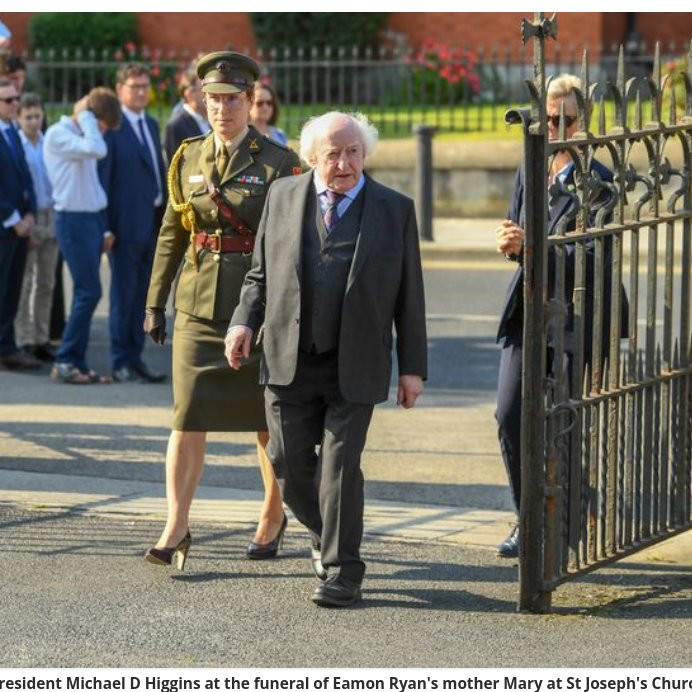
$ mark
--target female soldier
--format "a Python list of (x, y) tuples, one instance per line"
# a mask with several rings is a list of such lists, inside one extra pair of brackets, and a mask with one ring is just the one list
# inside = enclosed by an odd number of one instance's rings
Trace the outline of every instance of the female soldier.
[(183, 265), (175, 295), (176, 316), (173, 343), (174, 420), (166, 455), (167, 523), (155, 547), (148, 550), (144, 558), (155, 564), (170, 564), (175, 553), (182, 570), (190, 544), (189, 509), (202, 472), (207, 431), (258, 431), (257, 449), (265, 494), (259, 525), (246, 554), (251, 559), (273, 558), (280, 547), (286, 525), (279, 488), (265, 450), (268, 439), (262, 389), (258, 384), (258, 353), (252, 367), (238, 371), (230, 369), (224, 357), (224, 338), (245, 274), (250, 266), (254, 239), (270, 183), (280, 177), (302, 172), (296, 153), (265, 138), (247, 123), (259, 70), (256, 61), (235, 52), (215, 52), (201, 58), (197, 66), (212, 133), (184, 141), (174, 156), (169, 171), (170, 198), (159, 236), (148, 295), (145, 330), (156, 343), (163, 343), (166, 335), (164, 308), (181, 261)]

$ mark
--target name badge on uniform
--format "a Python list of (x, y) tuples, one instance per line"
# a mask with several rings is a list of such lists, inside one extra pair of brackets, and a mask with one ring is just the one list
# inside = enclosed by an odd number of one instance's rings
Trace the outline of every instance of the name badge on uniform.
[(197, 183), (204, 182), (204, 177), (201, 173), (196, 175), (190, 175), (188, 179), (189, 184), (190, 183)]

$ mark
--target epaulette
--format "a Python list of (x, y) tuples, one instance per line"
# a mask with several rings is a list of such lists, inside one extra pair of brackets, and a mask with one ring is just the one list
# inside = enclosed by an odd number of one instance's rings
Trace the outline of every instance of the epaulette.
[(286, 145), (284, 145), (266, 136), (263, 136), (264, 143), (268, 143), (277, 148), (283, 151), (289, 151), (292, 149)]
[(284, 151), (290, 151), (289, 147), (281, 144), (270, 138), (260, 133), (260, 132), (250, 124), (249, 129), (248, 137), (250, 137), (249, 148), (251, 152), (256, 151), (265, 146), (270, 145)]
[(206, 138), (209, 134), (210, 133), (205, 133), (207, 134), (203, 134), (197, 135), (192, 137), (184, 138), (181, 143), (184, 142), (188, 143), (193, 142), (197, 140), (202, 140)]

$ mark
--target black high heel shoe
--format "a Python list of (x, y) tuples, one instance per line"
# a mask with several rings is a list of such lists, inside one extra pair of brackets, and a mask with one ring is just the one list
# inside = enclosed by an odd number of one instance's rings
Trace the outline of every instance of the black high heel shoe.
[(284, 513), (284, 515), (281, 527), (276, 537), (272, 541), (263, 544), (252, 541), (249, 544), (246, 551), (246, 558), (253, 560), (257, 560), (274, 558), (278, 554), (278, 550), (282, 547), (284, 535), (287, 525), (287, 517)]
[(176, 565), (178, 570), (183, 571), (191, 544), (191, 535), (189, 529), (184, 538), (174, 547), (159, 548), (153, 547), (147, 550), (144, 556), (145, 560), (153, 564), (162, 566), (171, 565), (173, 556), (176, 555)]

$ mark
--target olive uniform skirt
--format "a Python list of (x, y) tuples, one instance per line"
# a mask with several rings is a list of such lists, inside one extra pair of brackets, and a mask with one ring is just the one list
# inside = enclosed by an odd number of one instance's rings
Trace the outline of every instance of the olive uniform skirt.
[(261, 350), (254, 346), (248, 363), (237, 371), (230, 367), (224, 355), (224, 340), (228, 325), (228, 321), (211, 321), (194, 317), (178, 310), (176, 314), (173, 338), (173, 382), (174, 412), (173, 429), (179, 431), (202, 431), (206, 432), (225, 431), (267, 431), (264, 407), (264, 387), (259, 385), (259, 365)]

